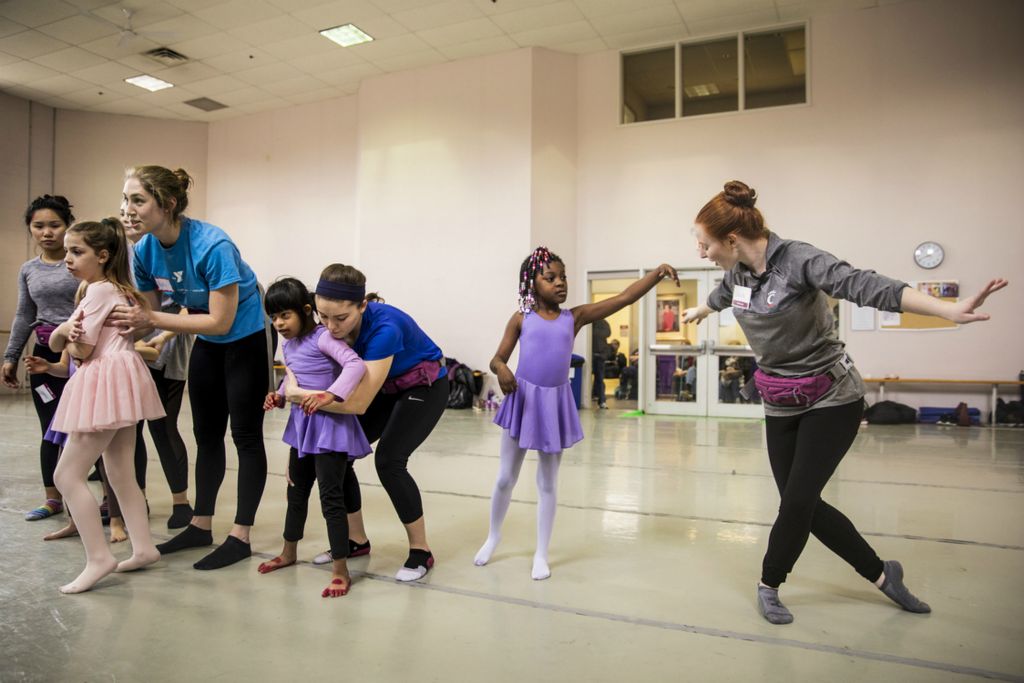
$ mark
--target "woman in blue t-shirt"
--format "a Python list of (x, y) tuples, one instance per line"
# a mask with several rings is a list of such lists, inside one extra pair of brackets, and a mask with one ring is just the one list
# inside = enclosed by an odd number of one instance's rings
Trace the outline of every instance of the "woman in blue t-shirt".
[[(319, 410), (357, 415), (369, 442), (375, 443), (375, 466), (382, 485), (387, 492), (406, 530), (410, 546), (409, 558), (395, 576), (398, 581), (411, 581), (421, 579), (435, 563), (426, 538), (424, 515), (419, 489), (407, 469), (408, 459), (433, 430), (447, 406), (449, 384), (441, 350), (404, 311), (379, 301), (377, 295), (365, 293), (365, 276), (353, 267), (334, 263), (323, 271), (316, 289), (316, 303), (320, 319), (333, 336), (347, 342), (365, 362), (366, 373), (355, 391), (343, 402), (328, 392), (303, 391), (289, 378), (286, 394), (289, 400), (302, 403), (308, 412)], [(350, 513), (358, 512), (358, 481), (353, 477), (346, 477), (346, 504)]]
[[(189, 363), (188, 386), (197, 449), (195, 516), (183, 532), (158, 548), (163, 555), (188, 548), (213, 545), (212, 524), (216, 498), (226, 470), (224, 439), (228, 423), (238, 454), (237, 506), (233, 529), (223, 544), (194, 565), (196, 569), (218, 569), (251, 556), (249, 536), (266, 481), (267, 462), (263, 439), (263, 416), (262, 403), (268, 384), (268, 351), (260, 293), (254, 273), (242, 259), (236, 246), (224, 231), (213, 225), (184, 216), (192, 180), (184, 170), (173, 171), (159, 166), (140, 166), (127, 171), (123, 192), (124, 209), (131, 229), (143, 233), (135, 248), (134, 271), (137, 287), (146, 298), (148, 306), (118, 306), (109, 318), (127, 331), (151, 328), (197, 335)], [(166, 295), (190, 311), (188, 316), (160, 312), (160, 295)]]

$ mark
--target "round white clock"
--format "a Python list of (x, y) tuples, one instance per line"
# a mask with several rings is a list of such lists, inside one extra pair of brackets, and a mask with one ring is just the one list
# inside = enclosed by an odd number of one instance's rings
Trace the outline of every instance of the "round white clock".
[(928, 241), (922, 243), (916, 247), (913, 254), (915, 263), (919, 266), (926, 269), (933, 269), (939, 266), (944, 260), (944, 251), (941, 245), (932, 241)]

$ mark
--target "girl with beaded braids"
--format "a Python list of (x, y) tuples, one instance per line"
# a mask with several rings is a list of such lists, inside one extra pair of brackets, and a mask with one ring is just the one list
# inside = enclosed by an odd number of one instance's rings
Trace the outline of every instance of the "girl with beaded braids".
[[(664, 263), (610, 299), (565, 310), (561, 308), (567, 297), (567, 281), (564, 261), (544, 247), (539, 247), (522, 263), (519, 280), (520, 310), (511, 316), (490, 367), (506, 397), (493, 421), (503, 428), (498, 477), (492, 497), (489, 535), (473, 560), (477, 566), (487, 565), (501, 538), (501, 529), (527, 449), (538, 450), (539, 456), (537, 476), (538, 496), (538, 535), (532, 570), (533, 580), (549, 578), (548, 550), (556, 508), (556, 482), (562, 452), (583, 438), (578, 412), (573, 401), (568, 377), (573, 340), (584, 326), (605, 318), (639, 299), (666, 276), (678, 282), (676, 270)], [(506, 364), (517, 343), (521, 342), (519, 362), (514, 376)]]

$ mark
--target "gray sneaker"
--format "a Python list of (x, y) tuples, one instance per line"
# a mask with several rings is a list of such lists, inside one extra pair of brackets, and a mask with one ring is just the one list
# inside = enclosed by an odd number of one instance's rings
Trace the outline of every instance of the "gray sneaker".
[(758, 609), (761, 614), (769, 623), (777, 625), (788, 624), (794, 621), (792, 613), (780, 602), (778, 595), (778, 589), (758, 585), (757, 593)]

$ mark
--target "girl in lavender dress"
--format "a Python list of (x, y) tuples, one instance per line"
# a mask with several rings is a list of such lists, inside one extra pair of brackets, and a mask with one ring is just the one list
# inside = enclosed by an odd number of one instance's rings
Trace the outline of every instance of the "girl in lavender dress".
[[(664, 263), (611, 299), (562, 310), (560, 306), (568, 295), (564, 261), (544, 247), (539, 247), (522, 263), (519, 281), (520, 310), (511, 316), (497, 351), (490, 364), (506, 397), (494, 421), (504, 429), (501, 444), (499, 472), (492, 499), (489, 536), (474, 558), (475, 564), (481, 566), (488, 564), (501, 538), (501, 528), (527, 450), (537, 450), (539, 454), (537, 478), (538, 494), (538, 536), (532, 571), (535, 581), (549, 578), (548, 549), (555, 514), (557, 474), (562, 452), (583, 438), (579, 417), (572, 395), (568, 376), (573, 339), (584, 326), (607, 317), (636, 301), (666, 276), (678, 281), (675, 269)], [(522, 343), (515, 375), (508, 369), (507, 362), (518, 341)]]
[[(350, 551), (348, 522), (343, 488), (346, 477), (352, 477), (352, 460), (370, 454), (371, 448), (356, 416), (318, 411), (308, 415), (300, 405), (293, 403), (283, 439), (291, 447), (288, 470), (287, 510), (284, 533), (284, 547), (280, 555), (260, 565), (258, 571), (264, 574), (295, 564), (297, 557), (297, 543), (302, 537), (308, 509), (308, 501), (314, 481), (318, 484), (322, 511), (326, 522), (333, 567), (332, 580), (322, 592), (322, 597), (338, 597), (347, 594), (351, 583), (346, 560)], [(304, 285), (294, 278), (284, 278), (271, 285), (266, 292), (264, 307), (278, 333), (285, 339), (282, 349), (285, 364), (303, 389), (315, 390), (334, 401), (346, 401), (365, 374), (365, 364), (344, 341), (334, 338), (323, 326), (316, 323), (313, 313), (313, 297)], [(285, 406), (283, 389), (267, 394), (264, 410)]]

